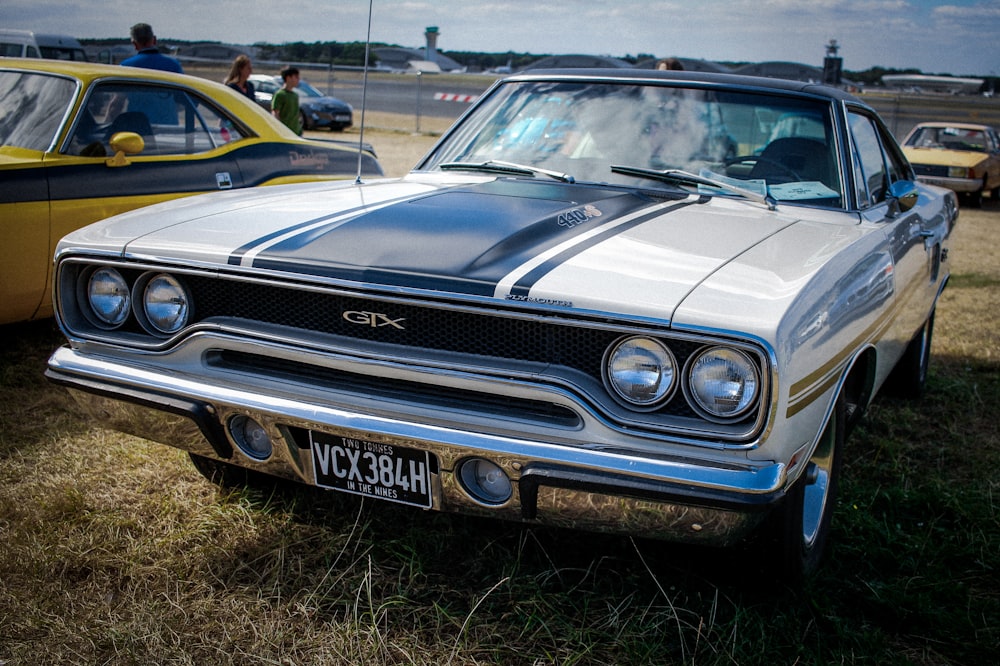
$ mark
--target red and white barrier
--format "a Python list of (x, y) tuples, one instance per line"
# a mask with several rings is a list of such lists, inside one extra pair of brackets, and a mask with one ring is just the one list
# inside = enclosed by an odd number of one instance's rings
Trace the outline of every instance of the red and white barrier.
[(478, 95), (468, 95), (448, 93), (439, 93), (434, 94), (434, 100), (445, 101), (450, 101), (468, 103), (474, 102), (478, 99)]

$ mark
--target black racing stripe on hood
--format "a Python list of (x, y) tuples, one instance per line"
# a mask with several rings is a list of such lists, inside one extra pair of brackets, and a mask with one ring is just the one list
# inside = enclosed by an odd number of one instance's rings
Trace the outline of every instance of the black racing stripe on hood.
[(588, 235), (606, 225), (614, 227), (616, 221), (661, 202), (633, 190), (590, 184), (567, 184), (518, 178), (499, 179), (441, 190), (348, 217), (341, 215), (326, 224), (315, 224), (260, 250), (253, 258), (253, 267), (375, 284), (492, 296), (500, 280), (542, 253), (577, 237)]
[(559, 253), (522, 276), (513, 286), (510, 291), (511, 296), (527, 296), (534, 285), (545, 275), (564, 263), (571, 258), (615, 235), (654, 219), (698, 202), (697, 200), (679, 202), (665, 209), (658, 210), (639, 216), (628, 222), (603, 231)]
[[(227, 264), (232, 265), (239, 265), (246, 254), (280, 237), (296, 231), (311, 228), (325, 221), (344, 220), (372, 209), (372, 205), (364, 205), (350, 209), (337, 211), (337, 212), (304, 221), (295, 225), (281, 228), (269, 234), (260, 237), (234, 250), (230, 255)], [(384, 206), (414, 199), (412, 195), (382, 202), (378, 206)], [(328, 231), (331, 227), (327, 225), (323, 229)]]

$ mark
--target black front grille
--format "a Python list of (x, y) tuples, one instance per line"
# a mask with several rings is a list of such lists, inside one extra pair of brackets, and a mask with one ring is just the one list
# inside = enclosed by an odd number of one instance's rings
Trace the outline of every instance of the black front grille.
[(416, 397), (422, 404), (450, 411), (465, 410), (478, 414), (493, 414), (499, 416), (515, 414), (519, 420), (532, 420), (545, 425), (553, 425), (564, 428), (577, 428), (581, 421), (574, 412), (556, 404), (464, 390), (457, 390), (413, 382), (400, 381), (386, 382), (375, 377), (345, 372), (251, 354), (228, 351), (210, 353), (207, 362), (212, 366), (253, 373), (262, 373), (273, 378), (284, 378), (294, 381), (305, 381), (313, 386), (359, 393), (381, 400), (411, 401)]
[(919, 175), (937, 177), (946, 177), (948, 174), (948, 166), (942, 166), (932, 165), (912, 164), (913, 168), (916, 174)]
[[(359, 297), (200, 277), (186, 279), (197, 307), (196, 315), (199, 320), (215, 317), (233, 317), (341, 336), (355, 340), (391, 344), (407, 347), (570, 367), (600, 380), (602, 359), (606, 349), (622, 332), (542, 321), (412, 304), (381, 302)], [(344, 318), (344, 313), (371, 313), (376, 310), (388, 319), (398, 323), (401, 329), (380, 319), (371, 323), (353, 323)]]

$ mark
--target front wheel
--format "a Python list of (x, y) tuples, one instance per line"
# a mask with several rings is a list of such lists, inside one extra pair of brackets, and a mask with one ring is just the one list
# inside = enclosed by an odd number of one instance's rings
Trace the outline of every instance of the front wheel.
[(833, 411), (803, 472), (761, 528), (758, 557), (762, 558), (763, 568), (773, 577), (796, 587), (816, 571), (825, 553), (838, 486), (846, 434), (847, 416), (846, 403), (842, 393), (836, 400)]

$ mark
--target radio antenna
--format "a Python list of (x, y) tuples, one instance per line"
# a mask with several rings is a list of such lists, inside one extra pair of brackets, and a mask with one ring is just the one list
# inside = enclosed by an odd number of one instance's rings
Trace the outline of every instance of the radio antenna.
[(369, 8), (368, 23), (365, 47), (365, 53), (363, 69), (363, 76), (362, 99), (361, 119), (356, 184), (361, 184), (362, 162), (364, 147), (365, 116), (369, 58), (373, 0), (369, 0)]

